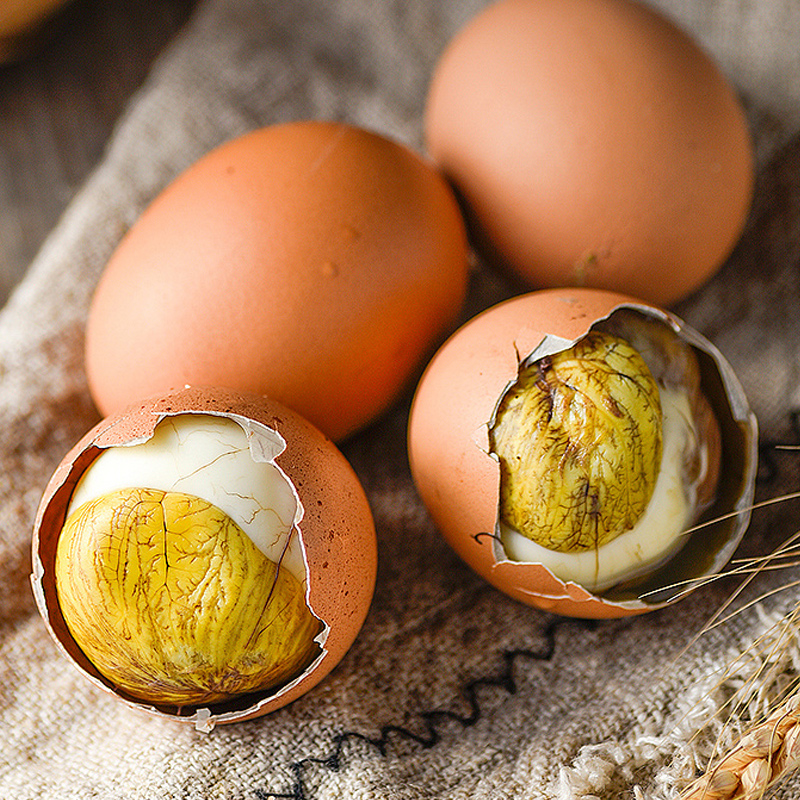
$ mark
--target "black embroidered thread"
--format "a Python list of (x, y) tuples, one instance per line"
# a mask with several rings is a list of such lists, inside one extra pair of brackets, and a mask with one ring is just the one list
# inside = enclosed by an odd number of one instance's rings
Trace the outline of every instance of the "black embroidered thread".
[(468, 683), (462, 691), (470, 710), (465, 714), (450, 710), (436, 710), (420, 712), (419, 718), (424, 724), (425, 734), (419, 734), (397, 725), (387, 725), (381, 728), (379, 737), (373, 737), (354, 731), (344, 731), (331, 737), (332, 748), (328, 756), (303, 758), (291, 764), (290, 769), (294, 776), (294, 784), (290, 792), (272, 792), (257, 788), (255, 794), (256, 800), (311, 800), (305, 781), (306, 770), (316, 765), (337, 773), (342, 768), (344, 747), (350, 741), (363, 742), (377, 750), (381, 756), (386, 756), (394, 737), (406, 739), (428, 750), (433, 747), (443, 739), (436, 726), (442, 722), (455, 722), (466, 728), (476, 724), (481, 718), (480, 690), (486, 688), (501, 688), (510, 695), (516, 694), (517, 684), (513, 674), (515, 663), (522, 658), (546, 663), (553, 658), (556, 644), (555, 639), (557, 628), (569, 625), (579, 625), (590, 630), (597, 625), (596, 621), (565, 618), (553, 618), (544, 629), (545, 641), (540, 650), (520, 649), (503, 652), (504, 666), (498, 675), (478, 678)]

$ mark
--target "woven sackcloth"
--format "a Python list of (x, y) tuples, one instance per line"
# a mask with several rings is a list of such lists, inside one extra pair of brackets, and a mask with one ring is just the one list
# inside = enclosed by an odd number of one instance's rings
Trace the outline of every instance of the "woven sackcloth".
[[(412, 488), (404, 449), (408, 397), (380, 421), (342, 445), (367, 490), (378, 530), (379, 572), (373, 605), (355, 645), (325, 681), (287, 707), (262, 718), (205, 732), (131, 708), (91, 685), (55, 648), (36, 609), (29, 583), (31, 528), (42, 489), (65, 452), (97, 421), (82, 368), (83, 333), (89, 298), (104, 265), (125, 230), (166, 183), (216, 144), (261, 125), (304, 118), (344, 119), (421, 149), (423, 104), (431, 70), (446, 41), (485, 4), (485, 0), (289, 0), (205, 0), (162, 54), (122, 116), (99, 165), (71, 204), (0, 315), (0, 798), (4, 800), (172, 799), (357, 798), (361, 800), (584, 798), (671, 798), (704, 765), (719, 734), (727, 742), (768, 697), (762, 692), (728, 724), (717, 712), (761, 661), (746, 661), (726, 674), (726, 665), (795, 605), (791, 589), (764, 600), (695, 640), (711, 613), (737, 585), (730, 578), (698, 590), (673, 607), (634, 618), (597, 623), (556, 617), (508, 599), (468, 570), (441, 539)], [(757, 491), (762, 500), (798, 486), (800, 454), (773, 445), (798, 441), (793, 411), (800, 410), (800, 5), (794, 0), (658, 0), (658, 6), (702, 42), (737, 89), (748, 112), (757, 151), (758, 186), (751, 218), (739, 247), (713, 281), (674, 310), (724, 351), (742, 381), (761, 424), (765, 459)], [(749, 555), (768, 552), (796, 529), (797, 505), (790, 503), (757, 511), (742, 550)], [(472, 314), (510, 291), (488, 266), (478, 264), (466, 314)], [(787, 681), (800, 662), (792, 643), (772, 658)], [(794, 577), (786, 572), (762, 576), (746, 593), (752, 598)], [(800, 780), (788, 778), (772, 796), (800, 797)]]

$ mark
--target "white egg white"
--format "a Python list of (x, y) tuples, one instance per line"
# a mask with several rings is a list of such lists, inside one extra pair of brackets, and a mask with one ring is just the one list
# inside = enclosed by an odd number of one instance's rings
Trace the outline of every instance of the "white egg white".
[(81, 505), (116, 490), (135, 487), (180, 492), (199, 497), (213, 504), (235, 521), (269, 559), (286, 567), (303, 582), (306, 573), (301, 541), (296, 528), (304, 510), (287, 475), (274, 462), (274, 458), (286, 445), (277, 433), (261, 425), (248, 424), (247, 431), (230, 417), (201, 414), (184, 414), (165, 417), (146, 441), (108, 448), (96, 458), (82, 476), (72, 495), (68, 515)]

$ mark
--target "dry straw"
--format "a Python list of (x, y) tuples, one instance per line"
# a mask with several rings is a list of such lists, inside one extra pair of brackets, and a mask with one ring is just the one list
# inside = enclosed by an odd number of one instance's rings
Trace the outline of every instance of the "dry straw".
[(679, 800), (755, 800), (762, 797), (770, 786), (800, 766), (800, 694), (795, 693), (770, 714), (767, 719), (754, 727), (742, 737), (734, 747), (723, 756), (707, 771), (682, 792)]
[[(800, 635), (800, 603), (798, 603), (729, 667), (730, 674), (745, 661), (760, 660), (761, 664), (746, 682), (742, 693), (752, 699), (775, 690), (766, 713), (756, 717), (736, 743), (725, 752), (711, 759), (709, 767), (679, 794), (679, 800), (756, 800), (764, 797), (768, 789), (800, 767), (800, 685), (795, 678), (785, 685), (792, 668), (787, 669), (788, 652), (796, 644)], [(732, 573), (748, 576), (724, 606), (713, 617), (703, 630), (723, 624), (742, 609), (725, 616), (727, 610), (748, 584), (765, 571), (797, 566), (800, 555), (800, 532), (794, 534), (769, 556), (740, 562)], [(748, 608), (777, 592), (799, 586), (795, 579), (747, 603)], [(753, 505), (756, 508), (797, 499), (800, 493), (794, 492)], [(729, 714), (732, 719), (748, 702), (741, 699)]]

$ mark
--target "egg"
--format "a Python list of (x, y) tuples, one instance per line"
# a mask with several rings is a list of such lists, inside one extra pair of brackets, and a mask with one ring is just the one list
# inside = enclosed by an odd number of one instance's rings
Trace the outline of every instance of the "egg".
[(32, 45), (37, 44), (37, 36), (49, 18), (56, 13), (61, 6), (65, 5), (69, 0), (0, 0), (0, 63), (15, 61), (30, 51)]
[(341, 440), (381, 415), (416, 378), (423, 362), (452, 328), (464, 302), (467, 274), (467, 243), (463, 219), (451, 189), (430, 163), (403, 145), (355, 126), (323, 121), (299, 121), (259, 129), (219, 146), (184, 172), (155, 199), (121, 241), (102, 274), (90, 306), (86, 329), (85, 363), (91, 394), (103, 415), (112, 414), (138, 399), (186, 385), (217, 386), (270, 396), (297, 411), (335, 441)]
[(703, 285), (721, 266), (739, 238), (748, 215), (753, 189), (753, 154), (746, 116), (734, 91), (714, 63), (692, 39), (654, 9), (631, 0), (497, 0), (469, 22), (446, 47), (432, 76), (426, 104), (425, 133), (428, 151), (462, 196), (476, 245), (486, 257), (505, 266), (532, 288), (587, 286), (622, 292), (665, 307), (671, 305)]
[(337, 447), (305, 419), (275, 401), (216, 388), (188, 388), (143, 401), (100, 422), (66, 455), (45, 490), (34, 524), (32, 580), (38, 607), (61, 651), (95, 684), (134, 707), (210, 730), (214, 725), (248, 719), (282, 707), (314, 687), (344, 657), (366, 618), (375, 584), (377, 551), (372, 515), (360, 482)]
[(637, 614), (669, 604), (728, 561), (748, 525), (757, 461), (757, 426), (743, 391), (726, 360), (710, 342), (673, 315), (635, 298), (595, 289), (551, 289), (513, 297), (473, 317), (444, 343), (425, 370), (413, 399), (408, 428), (409, 461), (418, 492), (442, 535), (470, 567), (500, 590), (527, 604), (568, 616), (599, 618)]

